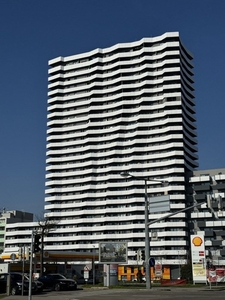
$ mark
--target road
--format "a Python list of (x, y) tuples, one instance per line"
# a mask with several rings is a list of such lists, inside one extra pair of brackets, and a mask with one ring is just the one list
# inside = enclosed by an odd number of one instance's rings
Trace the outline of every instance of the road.
[[(204, 287), (202, 288), (154, 288), (150, 290), (140, 289), (96, 289), (92, 288), (83, 290), (79, 289), (76, 291), (64, 291), (56, 292), (54, 291), (37, 295), (32, 295), (32, 300), (113, 300), (117, 299), (128, 300), (158, 300), (156, 299), (165, 300), (191, 300), (189, 299), (197, 300), (210, 300), (215, 297), (218, 300), (225, 298), (225, 289), (216, 289), (214, 288), (210, 290), (209, 287)], [(25, 296), (9, 296), (3, 299), (8, 300), (31, 300), (27, 295)]]

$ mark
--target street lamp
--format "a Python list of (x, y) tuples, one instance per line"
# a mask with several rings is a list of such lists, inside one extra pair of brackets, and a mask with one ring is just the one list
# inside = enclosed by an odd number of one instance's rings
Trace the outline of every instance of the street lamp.
[(127, 172), (122, 172), (120, 175), (123, 177), (132, 177), (139, 180), (143, 180), (144, 181), (145, 189), (145, 231), (145, 256), (146, 282), (146, 289), (151, 289), (151, 285), (150, 270), (149, 266), (150, 252), (150, 244), (149, 231), (149, 227), (148, 222), (149, 224), (149, 217), (148, 219), (149, 213), (149, 211), (148, 206), (149, 208), (147, 189), (147, 181), (154, 181), (163, 183), (167, 183), (167, 181), (164, 181), (159, 179), (155, 179), (139, 177), (133, 175)]
[(93, 285), (95, 285), (95, 251), (94, 253), (95, 249), (95, 245), (93, 245), (93, 264), (92, 269), (93, 267), (93, 273), (92, 271), (93, 275), (92, 273), (93, 277)]

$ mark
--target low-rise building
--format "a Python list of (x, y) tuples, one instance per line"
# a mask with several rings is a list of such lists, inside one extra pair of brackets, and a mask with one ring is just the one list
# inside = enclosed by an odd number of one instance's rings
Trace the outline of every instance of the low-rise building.
[(197, 203), (206, 202), (206, 205), (203, 205), (196, 207), (189, 217), (192, 224), (191, 229), (192, 234), (199, 233), (204, 234), (205, 239), (206, 257), (207, 263), (215, 265), (225, 265), (225, 243), (224, 239), (225, 235), (225, 168), (222, 169), (200, 170), (194, 172), (194, 176), (190, 178), (190, 184), (192, 185), (194, 202)]
[[(6, 228), (8, 224), (14, 224), (13, 227), (16, 226), (17, 228), (17, 223), (20, 222), (23, 224), (27, 224), (27, 222), (33, 222), (33, 214), (28, 212), (14, 210), (8, 211), (7, 212), (4, 208), (0, 214), (0, 255), (4, 250), (5, 248), (8, 243), (7, 242), (5, 246), (6, 236)], [(15, 237), (13, 234), (13, 239), (15, 239)], [(18, 248), (18, 244), (16, 247)]]

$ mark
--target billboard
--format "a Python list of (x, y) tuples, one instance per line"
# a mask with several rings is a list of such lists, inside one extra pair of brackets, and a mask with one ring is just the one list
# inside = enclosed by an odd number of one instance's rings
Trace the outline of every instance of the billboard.
[(99, 243), (99, 261), (100, 263), (109, 264), (122, 264), (127, 263), (127, 242), (103, 242)]
[(211, 268), (207, 270), (207, 277), (209, 282), (214, 282), (212, 283), (219, 282), (225, 282), (225, 268), (223, 267), (216, 266), (218, 267), (211, 267)]
[(191, 245), (192, 263), (192, 267), (193, 279), (194, 283), (197, 283), (206, 282), (206, 262), (205, 251), (204, 236), (202, 235), (191, 235)]

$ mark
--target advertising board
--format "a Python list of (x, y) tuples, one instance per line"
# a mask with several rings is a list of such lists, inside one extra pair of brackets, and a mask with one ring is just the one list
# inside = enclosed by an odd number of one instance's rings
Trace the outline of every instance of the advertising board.
[(204, 237), (203, 235), (191, 235), (191, 245), (192, 263), (192, 267), (193, 279), (194, 283), (197, 283), (206, 282), (206, 263)]
[(99, 261), (100, 263), (109, 264), (122, 264), (127, 263), (127, 243), (125, 242), (101, 242), (103, 243), (99, 243)]

